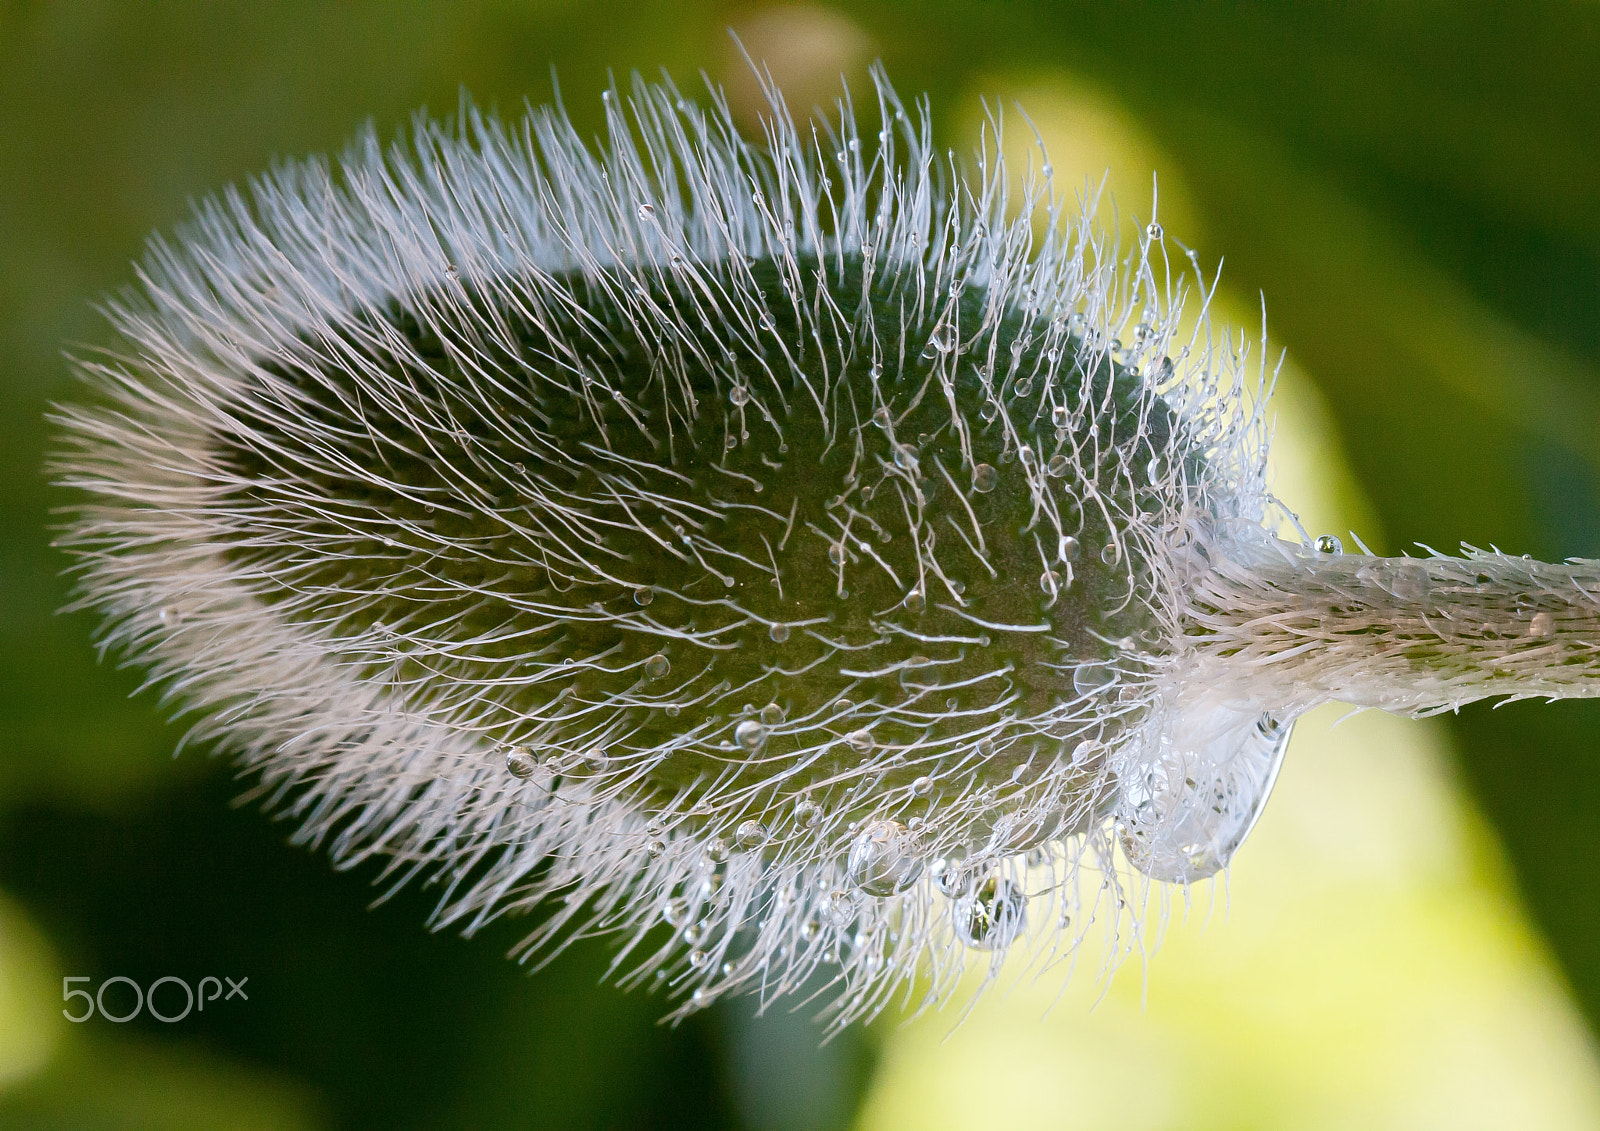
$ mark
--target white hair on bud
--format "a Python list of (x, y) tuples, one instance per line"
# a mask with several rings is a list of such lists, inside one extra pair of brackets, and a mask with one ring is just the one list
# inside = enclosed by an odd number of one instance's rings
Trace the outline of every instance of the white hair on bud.
[[(121, 349), (79, 364), (101, 403), (64, 409), (60, 479), (87, 494), (67, 534), (88, 604), (107, 616), (101, 645), (138, 659), (203, 739), (235, 752), (269, 798), (344, 867), (375, 857), (447, 883), (437, 920), (474, 929), (494, 914), (543, 905), (528, 951), (546, 954), (579, 932), (613, 932), (624, 982), (666, 982), (691, 1011), (730, 989), (773, 995), (822, 984), (835, 1024), (875, 1015), (925, 971), (924, 1006), (947, 997), (976, 953), (993, 975), (1018, 939), (1042, 935), (1039, 961), (1069, 960), (1093, 920), (1115, 932), (1131, 874), (1187, 883), (1224, 867), (1261, 810), (1294, 717), (1317, 700), (1362, 691), (1360, 647), (1311, 669), (1293, 657), (1358, 635), (1334, 622), (1363, 563), (1275, 542), (1285, 517), (1264, 489), (1263, 397), (1246, 397), (1239, 354), (1204, 335), (1173, 351), (1178, 309), (1199, 274), (1172, 271), (1156, 224), (1124, 253), (1038, 177), (1016, 186), (991, 135), (972, 172), (933, 151), (925, 109), (910, 114), (877, 74), (878, 134), (864, 142), (848, 102), (833, 125), (798, 128), (773, 91), (764, 144), (746, 142), (719, 100), (709, 112), (645, 81), (604, 96), (609, 141), (597, 154), (556, 107), (512, 127), (471, 109), (454, 128), (419, 118), (411, 142), (386, 149), (369, 133), (337, 164), (298, 162), (204, 204), (175, 241), (154, 240), (136, 289), (109, 304)], [(1455, 704), (1454, 691), (1409, 698), (1368, 687), (1371, 703), (1414, 710)], [(1370, 642), (1389, 610), (1371, 608), (1360, 639)]]

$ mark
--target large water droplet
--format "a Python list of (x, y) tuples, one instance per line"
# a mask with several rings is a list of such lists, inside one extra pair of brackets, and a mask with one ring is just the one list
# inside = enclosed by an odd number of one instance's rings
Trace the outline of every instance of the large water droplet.
[(1102, 562), (1108, 565), (1113, 565), (1117, 563), (1121, 555), (1120, 547), (1114, 542), (1108, 542), (1101, 550), (1099, 555)]
[(741, 384), (736, 384), (730, 389), (729, 398), (732, 403), (737, 406), (743, 405), (747, 403), (749, 399), (749, 392), (747, 387)]
[(649, 221), (653, 219), (655, 214), (655, 209), (652, 203), (641, 203), (638, 207), (638, 215), (642, 220)]
[(689, 961), (692, 967), (696, 969), (704, 969), (711, 961), (711, 956), (707, 951), (700, 949), (693, 949), (689, 955)]
[(1000, 406), (997, 401), (991, 400), (986, 401), (980, 405), (978, 412), (979, 419), (986, 423), (991, 422), (997, 418), (1000, 412)]
[(878, 820), (867, 824), (857, 835), (851, 845), (846, 862), (847, 875), (854, 885), (867, 894), (882, 897), (903, 891), (914, 883), (923, 870), (923, 861), (916, 851), (913, 837), (903, 824), (892, 820)]
[(874, 747), (875, 743), (870, 731), (863, 729), (853, 731), (846, 735), (846, 741), (851, 748), (859, 753), (869, 753)]
[(952, 922), (958, 938), (968, 947), (980, 950), (994, 950), (1008, 947), (1026, 926), (1027, 895), (1017, 886), (1001, 876), (990, 876), (974, 888), (956, 897), (951, 906)]
[(881, 406), (873, 412), (873, 420), (876, 425), (881, 428), (887, 430), (892, 427), (892, 415), (887, 407)]
[(789, 639), (790, 633), (790, 629), (787, 624), (776, 623), (770, 626), (768, 633), (769, 637), (773, 642), (780, 643), (784, 643)]
[(948, 323), (940, 323), (930, 335), (929, 346), (935, 351), (946, 354), (954, 351), (958, 343), (958, 336), (956, 328)]
[(506, 756), (506, 766), (508, 773), (519, 779), (527, 780), (533, 777), (538, 771), (538, 761), (525, 747), (515, 746), (509, 749)]
[(757, 753), (765, 746), (770, 732), (768, 727), (757, 721), (746, 719), (737, 724), (734, 731), (734, 737), (739, 746), (751, 753)]
[(633, 591), (632, 598), (636, 605), (641, 607), (646, 606), (652, 603), (654, 597), (653, 590), (648, 587), (640, 587)]
[(729, 854), (729, 845), (726, 839), (721, 837), (715, 837), (706, 846), (706, 858), (714, 864), (719, 864), (725, 862)]
[(795, 805), (794, 816), (797, 825), (804, 828), (814, 827), (820, 820), (822, 816), (822, 808), (816, 803), (808, 799), (803, 799)]
[(1058, 558), (1063, 562), (1069, 563), (1076, 560), (1079, 556), (1081, 548), (1080, 542), (1076, 537), (1069, 535), (1061, 538), (1058, 544)]
[(687, 922), (691, 909), (689, 900), (682, 897), (677, 897), (668, 900), (662, 907), (662, 917), (670, 925), (674, 927), (680, 927)]
[(912, 470), (918, 468), (919, 460), (917, 450), (912, 444), (897, 444), (894, 449), (894, 464), (903, 470)]
[(1070, 466), (1070, 459), (1065, 454), (1056, 454), (1050, 458), (1046, 466), (1046, 471), (1049, 476), (1059, 478), (1065, 476)]
[(1315, 538), (1314, 547), (1317, 553), (1325, 555), (1338, 555), (1342, 553), (1343, 547), (1340, 539), (1332, 535), (1325, 534)]
[(911, 785), (911, 792), (918, 797), (926, 797), (932, 793), (934, 785), (932, 777), (924, 775), (915, 779)]
[(1086, 663), (1079, 666), (1073, 671), (1073, 686), (1082, 695), (1092, 695), (1106, 691), (1117, 683), (1118, 677), (1115, 669), (1107, 663)]
[(1020, 398), (1028, 397), (1033, 390), (1033, 381), (1031, 377), (1024, 376), (1017, 379), (1013, 385), (1013, 395)]
[(759, 716), (762, 723), (769, 727), (773, 727), (783, 722), (785, 715), (784, 709), (776, 703), (769, 703), (761, 709)]
[(998, 473), (994, 467), (987, 463), (978, 463), (973, 470), (973, 489), (980, 493), (988, 493), (994, 490), (998, 483), (999, 477)]
[(1123, 788), (1117, 810), (1122, 846), (1131, 863), (1154, 879), (1183, 884), (1208, 877), (1227, 865), (1256, 822), (1276, 780), (1292, 728), (1273, 715), (1241, 708), (1238, 704), (1201, 697), (1173, 713), (1155, 742), (1153, 755), (1147, 750), (1137, 763), (1115, 767)]
[(1046, 570), (1041, 574), (1039, 582), (1041, 590), (1052, 599), (1058, 595), (1062, 579), (1060, 574), (1052, 570)]
[(823, 902), (822, 913), (833, 926), (846, 927), (855, 916), (855, 901), (850, 893), (841, 889), (835, 889)]
[(670, 671), (670, 662), (665, 655), (658, 653), (646, 659), (644, 666), (645, 673), (648, 678), (655, 680), (665, 677)]
[(682, 936), (685, 942), (692, 946), (696, 946), (705, 940), (709, 929), (702, 923), (695, 922), (689, 924), (682, 929)]
[(765, 843), (768, 837), (768, 831), (762, 823), (753, 819), (747, 819), (738, 826), (735, 832), (735, 841), (741, 848), (750, 849), (758, 847)]
[(926, 606), (926, 597), (920, 589), (912, 589), (906, 596), (903, 601), (904, 606), (912, 613), (922, 613)]

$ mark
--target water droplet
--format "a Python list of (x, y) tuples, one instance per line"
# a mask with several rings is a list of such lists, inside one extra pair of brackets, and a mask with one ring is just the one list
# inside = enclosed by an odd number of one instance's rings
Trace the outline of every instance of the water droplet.
[(736, 841), (739, 846), (746, 849), (756, 848), (765, 843), (768, 837), (768, 831), (762, 823), (752, 818), (741, 823), (737, 828), (735, 834)]
[(681, 897), (677, 897), (667, 901), (663, 906), (662, 913), (663, 919), (671, 926), (680, 927), (687, 921), (692, 907), (688, 899)]
[(689, 955), (689, 961), (692, 967), (696, 969), (703, 969), (711, 962), (711, 955), (703, 949), (693, 949)]
[(507, 772), (518, 779), (527, 780), (534, 776), (538, 768), (538, 763), (536, 759), (525, 747), (514, 746), (507, 752), (506, 761)]
[(843, 564), (845, 557), (845, 550), (842, 543), (836, 542), (829, 545), (828, 553), (829, 560), (835, 565), (839, 565)]
[(859, 753), (868, 753), (875, 747), (875, 742), (870, 732), (864, 728), (850, 732), (846, 737), (846, 741), (851, 748)]
[(855, 902), (850, 893), (841, 889), (836, 889), (823, 901), (822, 912), (831, 924), (841, 928), (847, 926), (855, 915)]
[(1007, 879), (992, 875), (975, 889), (956, 898), (952, 904), (952, 921), (956, 934), (967, 947), (980, 950), (1004, 949), (1014, 941), (1026, 925), (1027, 895)]
[(1536, 638), (1549, 638), (1555, 636), (1555, 627), (1553, 619), (1550, 613), (1546, 611), (1539, 611), (1533, 615), (1529, 622), (1528, 629), (1528, 636)]
[(937, 486), (934, 480), (925, 478), (917, 479), (915, 486), (924, 503), (926, 503), (934, 498), (937, 492)]
[(1116, 542), (1110, 542), (1103, 547), (1099, 555), (1102, 562), (1108, 565), (1113, 565), (1117, 563), (1121, 555), (1120, 548)]
[(1115, 685), (1118, 678), (1115, 669), (1105, 663), (1088, 663), (1078, 666), (1073, 672), (1073, 686), (1081, 695), (1089, 695), (1104, 691)]
[(967, 587), (963, 581), (957, 578), (950, 578), (947, 582), (948, 588), (955, 596), (959, 597), (965, 593)]
[(854, 704), (850, 699), (842, 697), (835, 702), (835, 711), (840, 714), (847, 714), (854, 710)]
[(913, 688), (922, 686), (918, 683), (918, 678), (915, 674), (916, 670), (932, 663), (928, 657), (920, 655), (915, 655), (906, 661), (898, 676), (898, 680), (903, 688)]
[(890, 411), (887, 407), (880, 407), (873, 412), (873, 421), (879, 427), (888, 430), (892, 425), (892, 415)]
[(980, 407), (978, 411), (979, 418), (986, 423), (991, 422), (997, 418), (1000, 412), (1000, 406), (997, 401), (991, 399), (984, 402)]
[(869, 823), (858, 833), (851, 845), (846, 862), (847, 874), (854, 885), (867, 894), (882, 897), (903, 891), (916, 881), (923, 869), (923, 861), (915, 850), (914, 839), (904, 825), (892, 820), (877, 820)]
[(769, 703), (761, 709), (759, 716), (762, 723), (769, 727), (775, 726), (781, 723), (785, 717), (784, 709), (776, 703)]
[(1060, 429), (1064, 429), (1068, 426), (1069, 418), (1068, 409), (1064, 406), (1056, 406), (1052, 411), (1052, 423), (1055, 428)]
[(881, 363), (874, 363), (871, 367), (869, 372), (871, 378), (875, 381), (881, 378), (883, 371), (883, 367)]
[(653, 600), (654, 595), (652, 589), (648, 587), (639, 587), (633, 591), (632, 597), (635, 604), (641, 607), (649, 605)]
[(1315, 538), (1314, 547), (1317, 553), (1327, 555), (1338, 555), (1342, 553), (1343, 549), (1341, 540), (1333, 535), (1325, 534)]
[(739, 384), (733, 386), (730, 390), (729, 397), (730, 401), (736, 406), (743, 405), (749, 401), (749, 393), (748, 389), (745, 385)]
[(768, 633), (769, 637), (773, 642), (780, 643), (784, 643), (789, 639), (790, 633), (790, 629), (787, 624), (777, 623), (770, 626)]
[(1131, 863), (1153, 879), (1176, 883), (1189, 883), (1212, 875), (1227, 865), (1256, 822), (1275, 783), (1292, 727), (1276, 716), (1241, 705), (1232, 709), (1233, 721), (1208, 702), (1199, 715), (1181, 710), (1167, 721), (1153, 760), (1142, 772), (1123, 777), (1117, 813), (1121, 844)]
[(800, 929), (800, 936), (803, 941), (810, 942), (815, 940), (821, 933), (821, 924), (815, 918), (808, 918), (803, 923)]
[(647, 853), (652, 858), (658, 858), (666, 852), (666, 843), (660, 839), (650, 840), (647, 846)]
[(924, 775), (915, 779), (911, 785), (911, 792), (917, 797), (926, 797), (932, 793), (934, 782), (930, 776)]
[(1015, 397), (1024, 398), (1030, 395), (1033, 389), (1033, 382), (1031, 377), (1024, 376), (1017, 379), (1013, 385), (1013, 393)]
[(1153, 221), (1147, 226), (1146, 233), (1151, 241), (1160, 241), (1163, 237), (1163, 229), (1160, 223)]
[(1039, 582), (1042, 591), (1053, 598), (1058, 594), (1061, 582), (1061, 575), (1052, 570), (1046, 570), (1041, 574)]
[(903, 604), (911, 613), (922, 613), (926, 607), (926, 599), (924, 593), (919, 589), (912, 589), (904, 599)]
[(735, 741), (748, 752), (756, 753), (762, 750), (766, 743), (770, 732), (762, 723), (747, 719), (737, 724), (734, 731)]
[(648, 221), (654, 218), (655, 209), (652, 203), (641, 203), (638, 207), (638, 214), (641, 219)]
[(948, 323), (942, 323), (936, 326), (930, 335), (929, 346), (940, 353), (949, 353), (956, 349), (958, 342), (958, 334), (956, 328)]
[(670, 662), (666, 656), (658, 653), (648, 658), (644, 664), (644, 670), (647, 677), (653, 680), (657, 680), (666, 676), (670, 670)]
[(794, 812), (795, 821), (798, 826), (805, 828), (814, 827), (822, 817), (822, 808), (816, 803), (808, 799), (803, 799), (796, 804)]
[(727, 860), (729, 852), (729, 846), (727, 840), (721, 837), (715, 837), (707, 845), (705, 857), (713, 863), (721, 863)]
[(682, 931), (682, 938), (691, 946), (695, 946), (704, 941), (707, 935), (707, 927), (702, 923), (689, 923)]
[(1070, 466), (1070, 461), (1065, 454), (1056, 454), (1047, 462), (1046, 471), (1049, 476), (1059, 478), (1065, 476)]
[(913, 470), (917, 468), (919, 460), (917, 450), (913, 445), (905, 444), (899, 444), (894, 447), (894, 462), (896, 466), (904, 470)]
[(980, 493), (987, 493), (993, 491), (998, 484), (999, 476), (995, 468), (987, 463), (978, 463), (973, 470), (973, 489)]

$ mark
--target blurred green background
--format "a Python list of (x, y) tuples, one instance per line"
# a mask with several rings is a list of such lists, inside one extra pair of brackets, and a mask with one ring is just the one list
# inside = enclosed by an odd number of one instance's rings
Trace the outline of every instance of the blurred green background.
[[(1379, 552), (1468, 542), (1546, 557), (1600, 556), (1600, 13), (1593, 3), (1244, 6), (957, 2), (765, 7), (708, 3), (226, 4), (0, 3), (0, 1127), (1040, 1127), (1593, 1126), (1600, 1109), (1593, 1031), (1600, 1009), (1600, 703), (1476, 707), (1435, 726), (1364, 716), (1332, 731), (1320, 717), (1297, 736), (1281, 793), (1226, 886), (1201, 896), (1148, 969), (1126, 968), (1100, 1006), (1093, 962), (1047, 1016), (1059, 986), (1024, 979), (945, 1040), (955, 1015), (849, 1033), (825, 1046), (803, 1013), (752, 1020), (748, 1003), (730, 1002), (676, 1029), (656, 1025), (664, 1000), (602, 985), (606, 946), (583, 943), (531, 977), (503, 957), (529, 923), (503, 923), (472, 940), (426, 932), (431, 893), (410, 889), (372, 910), (372, 874), (339, 874), (248, 805), (226, 765), (197, 750), (170, 756), (180, 734), (132, 671), (97, 662), (88, 618), (57, 613), (68, 593), (47, 534), (57, 496), (41, 476), (47, 403), (72, 394), (62, 347), (107, 340), (93, 302), (128, 280), (146, 234), (182, 221), (190, 201), (286, 158), (337, 149), (367, 122), (393, 137), (420, 106), (448, 114), (463, 92), (510, 115), (551, 97), (553, 73), (579, 127), (596, 131), (606, 77), (665, 68), (688, 89), (703, 70), (749, 112), (751, 88), (725, 33), (734, 26), (803, 109), (881, 57), (902, 94), (928, 92), (940, 144), (971, 147), (985, 98), (1022, 100), (1061, 171), (1111, 177), (1120, 210), (1148, 213), (1150, 169), (1161, 175), (1163, 221), (1225, 279), (1219, 314), (1258, 328), (1263, 293), (1275, 347), (1285, 347), (1282, 492), (1306, 519), (1351, 525)], [(249, 995), (174, 1023), (61, 1020), (60, 978), (248, 977)]]

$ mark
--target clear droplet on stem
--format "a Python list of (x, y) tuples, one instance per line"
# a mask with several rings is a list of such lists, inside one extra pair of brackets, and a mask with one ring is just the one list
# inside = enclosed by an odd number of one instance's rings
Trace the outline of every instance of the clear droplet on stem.
[(506, 766), (508, 773), (519, 779), (526, 780), (531, 778), (537, 773), (538, 765), (537, 759), (524, 747), (514, 746), (508, 750), (506, 757)]
[(913, 884), (923, 871), (923, 860), (916, 851), (914, 839), (905, 826), (893, 820), (878, 820), (868, 824), (859, 832), (851, 845), (846, 862), (847, 873), (852, 883), (866, 894), (881, 897), (897, 894)]
[(763, 749), (770, 733), (769, 728), (763, 724), (754, 720), (746, 719), (737, 724), (734, 731), (734, 737), (737, 744), (749, 753), (757, 753)]
[(1016, 885), (999, 875), (992, 875), (974, 888), (956, 897), (951, 906), (952, 921), (956, 935), (968, 947), (979, 950), (1003, 949), (1014, 941), (1026, 925), (1027, 895)]

